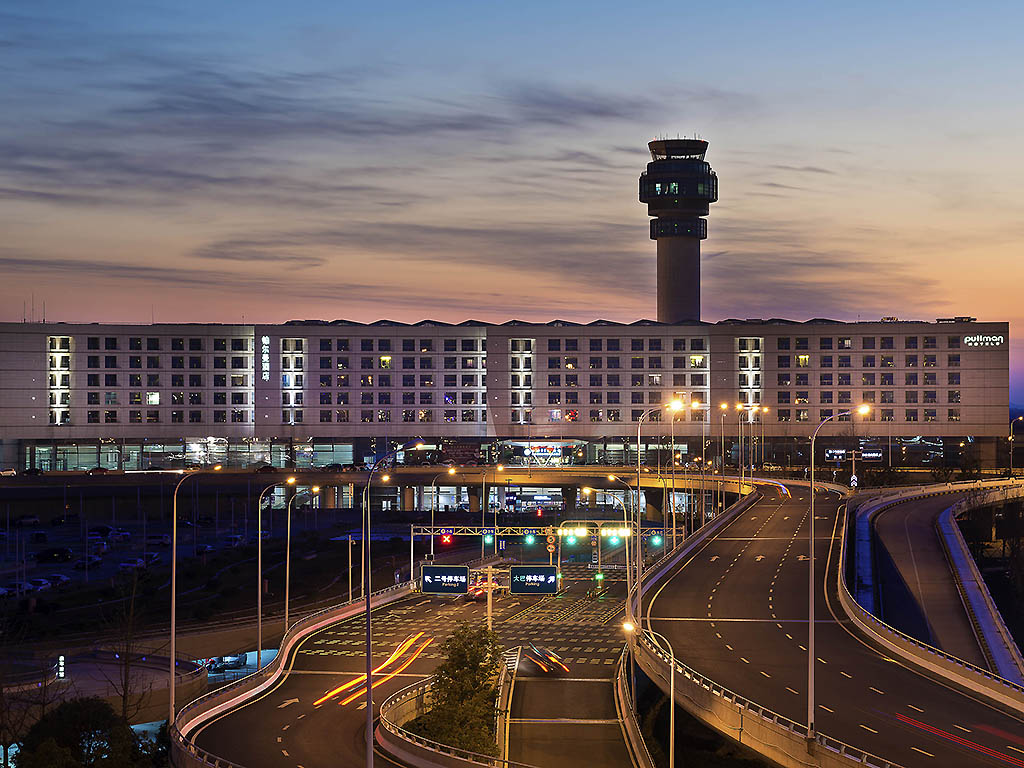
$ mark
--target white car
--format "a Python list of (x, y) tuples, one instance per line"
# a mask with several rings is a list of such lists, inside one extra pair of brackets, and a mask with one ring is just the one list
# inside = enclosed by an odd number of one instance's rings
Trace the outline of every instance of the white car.
[(71, 582), (71, 578), (69, 576), (62, 574), (51, 574), (47, 576), (47, 580), (54, 586), (61, 587)]
[(145, 569), (147, 564), (141, 558), (136, 558), (119, 563), (119, 571), (124, 572), (128, 572)]

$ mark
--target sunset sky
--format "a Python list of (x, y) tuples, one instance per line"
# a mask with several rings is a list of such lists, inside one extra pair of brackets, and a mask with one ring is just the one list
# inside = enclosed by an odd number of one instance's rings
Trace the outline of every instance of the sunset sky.
[(1024, 222), (1024, 48), (1019, 41), (1024, 15), (1018, 3), (717, 3), (529, 2), (504, 3), (198, 2), (8, 2), (0, 10), (0, 259), (3, 269), (0, 320), (20, 321), (25, 302), (52, 321), (275, 322), (301, 318), (376, 320), (631, 320), (655, 317), (655, 249), (636, 189), (651, 137), (699, 134), (710, 142), (708, 158), (720, 177), (720, 201), (712, 209), (704, 248), (704, 318), (928, 319), (959, 314), (1013, 322), (1014, 402), (1024, 402), (1024, 345), (1019, 340)]

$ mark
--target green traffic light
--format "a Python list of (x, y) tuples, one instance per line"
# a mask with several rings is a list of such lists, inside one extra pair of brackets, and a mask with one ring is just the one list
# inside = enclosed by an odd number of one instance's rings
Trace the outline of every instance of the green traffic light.
[(493, 540), (493, 535), (487, 534), (489, 535), (485, 535), (484, 540), (486, 544), (492, 544), (494, 539)]
[(662, 538), (659, 534), (651, 537), (650, 542), (653, 546), (660, 546), (662, 543)]
[(604, 579), (604, 574), (599, 572), (595, 574), (595, 580), (596, 580), (600, 581)]
[(617, 536), (613, 536), (612, 538), (611, 536), (609, 543), (614, 546), (614, 545), (618, 545), (620, 541), (618, 537)]
[(570, 536), (568, 537), (567, 538), (567, 544), (572, 545), (576, 544), (577, 540), (575, 536)]
[(529, 534), (525, 536), (525, 542), (527, 545), (531, 545), (535, 543), (535, 539), (534, 535), (530, 534)]

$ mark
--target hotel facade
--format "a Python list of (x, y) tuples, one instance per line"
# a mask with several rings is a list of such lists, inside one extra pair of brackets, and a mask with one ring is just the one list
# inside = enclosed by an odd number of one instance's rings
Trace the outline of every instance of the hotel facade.
[[(592, 322), (417, 324), (298, 321), (277, 325), (200, 325), (0, 324), (0, 462), (5, 468), (54, 470), (170, 468), (190, 464), (313, 466), (361, 462), (415, 436), (457, 460), (635, 462), (637, 423), (646, 411), (640, 453), (666, 445), (674, 432), (678, 449), (689, 456), (718, 454), (724, 436), (727, 461), (735, 461), (740, 433), (759, 460), (781, 464), (806, 464), (808, 436), (821, 419), (836, 415), (821, 444), (883, 451), (899, 465), (949, 463), (968, 450), (985, 467), (1005, 462), (1009, 393), (1008, 325), (959, 317), (927, 322), (889, 320), (876, 322), (753, 320), (677, 324)], [(864, 403), (872, 406), (868, 416), (837, 416)], [(679, 400), (685, 407), (672, 418), (664, 405)]]

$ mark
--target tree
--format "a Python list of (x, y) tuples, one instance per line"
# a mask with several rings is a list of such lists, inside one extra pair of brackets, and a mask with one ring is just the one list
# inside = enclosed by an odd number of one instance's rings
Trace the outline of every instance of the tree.
[(100, 698), (90, 697), (65, 701), (41, 717), (27, 732), (17, 758), (18, 768), (42, 766), (49, 766), (48, 759), (57, 760), (56, 765), (75, 768), (142, 768), (150, 764), (149, 758), (141, 749), (128, 723), (116, 714), (112, 707)]
[(410, 731), (440, 743), (474, 752), (490, 755), (497, 754), (494, 731), (496, 687), (501, 662), (500, 657), (501, 650), (496, 633), (489, 631), (484, 627), (461, 623), (444, 644), (445, 660), (436, 668), (430, 710), (406, 726)]
[(136, 600), (138, 588), (137, 571), (133, 569), (130, 584), (125, 587), (125, 593), (121, 600), (114, 602), (108, 624), (113, 640), (107, 647), (114, 652), (116, 663), (111, 673), (103, 673), (118, 700), (118, 707), (121, 718), (130, 723), (142, 708), (153, 686), (152, 682), (144, 683), (146, 676), (136, 668), (147, 653), (139, 640), (140, 621), (136, 611)]

